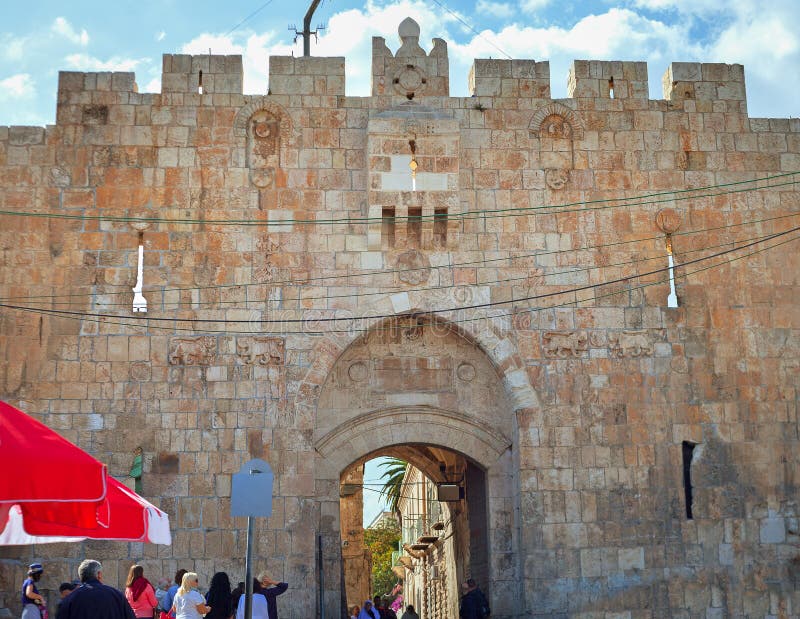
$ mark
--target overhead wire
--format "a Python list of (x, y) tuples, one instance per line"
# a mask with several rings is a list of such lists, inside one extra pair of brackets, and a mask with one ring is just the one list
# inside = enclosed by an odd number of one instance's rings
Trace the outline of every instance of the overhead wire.
[[(546, 205), (488, 210), (483, 209), (447, 214), (447, 221), (502, 218), (527, 216), (532, 213), (549, 215), (636, 206), (647, 206), (769, 189), (796, 184), (798, 172), (789, 172), (769, 176), (701, 187), (642, 194), (637, 196), (578, 201), (555, 205)], [(278, 221), (243, 219), (184, 219), (149, 217), (135, 217), (111, 215), (92, 215), (45, 212), (0, 210), (0, 215), (38, 218), (86, 221), (101, 221), (119, 223), (155, 223), (212, 226), (271, 226), (277, 228), (277, 232), (287, 232), (286, 228), (295, 225), (352, 225), (382, 222), (384, 216), (368, 217), (347, 217), (339, 219), (282, 219)], [(393, 217), (394, 221), (412, 220), (417, 221), (436, 220), (440, 214)], [(793, 179), (760, 187), (740, 187), (740, 185), (780, 180), (791, 176)], [(711, 189), (729, 188), (718, 192), (711, 192)], [(707, 192), (696, 195), (683, 195), (696, 192)], [(648, 198), (661, 198), (654, 201)], [(679, 197), (665, 198), (670, 195)]]
[(443, 9), (479, 37), (487, 42), (510, 60), (514, 58), (506, 52), (489, 39), (485, 37), (473, 27), (469, 23), (439, 0), (433, 0), (439, 7)]
[[(450, 269), (492, 264), (501, 262), (528, 259), (537, 257), (596, 250), (655, 240), (663, 240), (664, 234), (650, 236), (576, 248), (537, 251), (537, 252), (492, 258), (483, 258), (478, 260), (420, 267), (366, 271), (359, 273), (350, 273), (310, 277), (299, 280), (276, 280), (268, 282), (254, 282), (227, 284), (218, 284), (205, 286), (150, 288), (148, 292), (163, 295), (167, 293), (178, 292), (249, 288), (310, 286), (312, 282), (322, 282), (365, 277), (376, 277), (434, 269)], [(781, 220), (799, 216), (800, 212), (764, 218), (672, 233), (673, 238)], [(42, 299), (49, 300), (62, 299), (85, 298), (87, 293), (71, 293), (58, 295), (19, 295), (0, 297), (0, 301), (28, 301)], [(89, 293), (94, 296), (102, 296), (107, 297), (130, 294), (130, 284), (106, 284), (102, 286), (121, 287), (123, 291), (106, 291)], [(308, 296), (301, 299), (306, 301)]]
[[(172, 317), (160, 318), (150, 316), (137, 318), (138, 323), (122, 322), (118, 319), (129, 320), (133, 317), (120, 317), (115, 315), (28, 307), (0, 303), (0, 307), (8, 309), (112, 325), (172, 331), (189, 331), (197, 333), (236, 334), (314, 334), (356, 332), (369, 331), (372, 327), (340, 329), (290, 331), (266, 332), (262, 329), (255, 331), (207, 330), (196, 328), (197, 323), (239, 324), (246, 323), (258, 325), (269, 324), (297, 324), (330, 323), (346, 321), (397, 319), (397, 314), (377, 314), (361, 317), (352, 316), (291, 319), (209, 319)], [(567, 295), (576, 295), (576, 300), (553, 306), (524, 308), (533, 311), (538, 311), (579, 304), (607, 296), (619, 295), (623, 290), (615, 290), (607, 295), (596, 295), (590, 298), (577, 299), (577, 293), (628, 281), (634, 277), (639, 278), (668, 272), (669, 266), (644, 273), (564, 290), (503, 301), (482, 303), (450, 308), (426, 310), (419, 315), (435, 315), (488, 308)], [(724, 256), (800, 230), (799, 226), (742, 246), (726, 250), (679, 264), (674, 268), (681, 268), (707, 260)], [(742, 259), (800, 239), (799, 235), (782, 242), (738, 256), (731, 257), (726, 261), (676, 275), (679, 279)], [(518, 307), (510, 313), (466, 318), (454, 318), (449, 322), (460, 323), (509, 316), (522, 309)], [(191, 330), (174, 326), (162, 327), (152, 322), (193, 323)], [(632, 286), (629, 290), (663, 284), (669, 279)]]
[[(343, 298), (359, 298), (388, 295), (404, 292), (409, 293), (435, 291), (463, 288), (465, 284), (455, 282), (421, 287), (409, 287), (397, 285), (368, 292), (346, 292), (341, 294), (309, 295), (289, 297), (281, 296), (274, 299), (235, 299), (200, 302), (194, 300), (160, 301), (153, 299), (151, 294), (151, 309), (158, 309), (162, 311), (184, 307), (194, 310), (229, 305), (243, 305), (243, 309), (249, 309), (250, 304), (277, 304), (284, 305), (288, 303), (338, 299)], [(653, 255), (620, 262), (597, 265), (570, 266), (560, 270), (539, 273), (535, 276), (545, 281), (563, 275), (570, 275), (597, 270), (604, 270), (640, 264), (656, 260), (664, 260), (663, 254)], [(734, 244), (751, 242), (769, 238), (769, 233), (759, 237), (752, 237), (741, 239), (730, 239), (715, 245), (708, 245), (698, 248), (676, 252), (683, 256), (689, 255)], [(530, 280), (532, 276), (527, 274), (514, 277), (482, 280), (468, 286), (482, 286), (506, 284)], [(131, 305), (127, 300), (123, 303), (95, 303), (105, 308), (124, 307)], [(51, 296), (46, 299), (56, 305), (72, 305), (73, 300), (57, 301)], [(0, 298), (0, 301), (19, 300), (26, 300), (35, 302), (37, 298), (27, 297)], [(581, 249), (556, 251), (551, 253), (575, 253), (589, 250)], [(119, 295), (123, 293), (111, 293), (107, 295), (100, 294), (92, 296), (102, 296)], [(256, 284), (241, 284), (239, 287), (246, 288)], [(537, 255), (548, 255), (548, 251)], [(436, 268), (447, 268), (445, 265)], [(292, 288), (300, 286), (293, 284)], [(536, 257), (537, 253), (529, 256)], [(266, 284), (257, 284), (262, 287)], [(519, 269), (526, 267), (513, 267)]]

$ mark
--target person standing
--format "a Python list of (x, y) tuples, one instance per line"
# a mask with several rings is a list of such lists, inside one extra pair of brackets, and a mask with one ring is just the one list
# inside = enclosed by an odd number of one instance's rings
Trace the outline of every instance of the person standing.
[(212, 609), (206, 604), (206, 600), (197, 590), (199, 583), (199, 579), (197, 574), (192, 572), (187, 572), (183, 576), (181, 585), (176, 592), (172, 607), (174, 608), (176, 619), (200, 619)]
[(102, 566), (97, 560), (87, 559), (80, 564), (78, 571), (81, 585), (62, 601), (57, 614), (57, 619), (136, 619), (133, 611), (121, 592), (114, 588), (102, 583)]
[[(258, 579), (254, 577), (253, 582), (253, 590), (251, 610), (251, 615), (252, 619), (272, 619), (268, 613), (267, 599), (263, 594), (262, 588)], [(240, 596), (236, 612), (235, 619), (244, 619), (245, 616), (246, 592)]]
[(283, 594), (288, 588), (288, 583), (275, 581), (271, 579), (267, 573), (262, 572), (259, 577), (261, 588), (261, 592), (265, 597), (267, 601), (269, 619), (278, 619), (276, 596)]
[(462, 584), (462, 589), (464, 593), (461, 599), (459, 617), (462, 619), (483, 619), (489, 616), (490, 612), (488, 602), (485, 596), (479, 588), (474, 580), (470, 578)]
[(400, 619), (419, 619), (419, 615), (415, 612), (414, 606), (409, 604)]
[(36, 584), (40, 579), (43, 572), (43, 566), (39, 563), (34, 563), (29, 565), (27, 573), (28, 578), (23, 581), (21, 598), (22, 606), (22, 612), (21, 619), (40, 619), (41, 615), (40, 608), (43, 608), (45, 603), (37, 588)]
[(206, 603), (213, 609), (206, 615), (206, 619), (229, 619), (232, 613), (231, 594), (230, 580), (226, 572), (217, 572), (212, 577), (206, 597)]
[(142, 565), (133, 565), (130, 569), (127, 577), (125, 589), (125, 595), (126, 599), (132, 608), (137, 619), (152, 619), (154, 614), (154, 610), (158, 604), (155, 594), (155, 590), (151, 583), (144, 577)]
[(177, 570), (174, 579), (174, 584), (168, 588), (164, 596), (161, 601), (161, 609), (169, 614), (173, 617), (176, 616), (171, 611), (175, 595), (182, 582), (183, 577), (188, 571), (182, 568)]
[(373, 602), (368, 599), (364, 603), (358, 616), (358, 619), (380, 619), (380, 614), (378, 610), (373, 607)]

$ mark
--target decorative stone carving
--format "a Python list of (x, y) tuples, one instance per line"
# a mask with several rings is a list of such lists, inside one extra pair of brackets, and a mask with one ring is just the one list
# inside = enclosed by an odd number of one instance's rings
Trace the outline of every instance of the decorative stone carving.
[(552, 357), (566, 358), (571, 356), (578, 357), (584, 352), (588, 351), (588, 336), (586, 332), (581, 331), (579, 332), (545, 332), (543, 335), (543, 351), (545, 356)]
[(285, 344), (283, 338), (260, 336), (255, 337), (247, 337), (237, 338), (236, 347), (236, 353), (239, 360), (246, 365), (273, 366), (283, 366), (285, 355)]
[(428, 80), (426, 74), (418, 67), (411, 64), (408, 64), (397, 72), (393, 80), (394, 89), (399, 94), (412, 97), (423, 93)]
[(513, 313), (512, 324), (515, 330), (530, 330), (532, 322), (530, 310), (520, 310)]
[(418, 285), (428, 281), (430, 274), (430, 262), (427, 256), (421, 252), (415, 249), (411, 249), (400, 254), (396, 260), (397, 277), (401, 282), (413, 285)]
[(555, 102), (542, 107), (534, 113), (529, 125), (530, 137), (537, 138), (547, 137), (565, 139), (583, 139), (583, 123), (576, 112), (563, 104)]
[(561, 190), (568, 184), (570, 177), (569, 170), (559, 169), (549, 169), (545, 171), (545, 182), (548, 187), (553, 190)]
[(474, 379), (476, 375), (476, 371), (475, 367), (471, 363), (463, 362), (457, 367), (456, 374), (459, 379), (464, 382), (470, 382)]
[(618, 333), (610, 334), (608, 338), (610, 352), (613, 356), (620, 357), (635, 357), (648, 356), (653, 354), (653, 344), (649, 336), (647, 331), (623, 331)]
[(540, 137), (546, 137), (560, 139), (572, 139), (573, 132), (571, 124), (560, 114), (549, 114), (542, 122), (540, 126), (539, 133)]
[(216, 341), (214, 337), (210, 336), (203, 336), (199, 337), (179, 337), (171, 338), (169, 348), (168, 361), (170, 365), (209, 365), (213, 358), (216, 346)]
[(354, 382), (362, 382), (367, 379), (369, 373), (369, 369), (366, 363), (362, 361), (356, 361), (349, 366), (348, 371), (348, 377)]
[(149, 362), (136, 362), (131, 364), (130, 369), (130, 376), (133, 381), (142, 382), (149, 381), (151, 377), (151, 368)]
[(269, 110), (260, 110), (253, 115), (248, 124), (248, 163), (251, 173), (251, 182), (256, 186), (262, 189), (271, 187), (274, 183), (275, 170), (280, 164), (280, 122)]
[(672, 234), (678, 230), (682, 224), (682, 214), (678, 210), (670, 208), (666, 208), (658, 211), (655, 218), (656, 225), (664, 234)]

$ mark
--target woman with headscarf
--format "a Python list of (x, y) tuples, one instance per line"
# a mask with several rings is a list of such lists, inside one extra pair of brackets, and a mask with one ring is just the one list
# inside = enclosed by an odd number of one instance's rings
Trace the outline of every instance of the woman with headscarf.
[(176, 593), (173, 604), (173, 608), (175, 609), (176, 619), (200, 619), (211, 610), (202, 595), (197, 590), (199, 583), (199, 579), (197, 574), (192, 572), (187, 572), (183, 577), (181, 585)]
[(229, 577), (226, 572), (217, 572), (212, 577), (206, 597), (206, 601), (212, 610), (206, 615), (206, 619), (229, 619), (232, 613), (231, 598), (231, 589)]
[(43, 572), (43, 566), (38, 563), (30, 564), (27, 574), (28, 578), (23, 582), (21, 599), (23, 608), (21, 618), (24, 619), (41, 619), (41, 614), (40, 608), (44, 608), (44, 598), (40, 595), (36, 584), (40, 579)]
[(364, 603), (358, 616), (358, 619), (380, 619), (380, 614), (378, 609), (374, 608), (372, 600), (366, 600)]
[(155, 587), (143, 576), (143, 567), (140, 565), (133, 565), (130, 569), (127, 577), (125, 589), (125, 597), (134, 612), (135, 617), (142, 619), (152, 619), (154, 615), (154, 610), (158, 604), (155, 594)]

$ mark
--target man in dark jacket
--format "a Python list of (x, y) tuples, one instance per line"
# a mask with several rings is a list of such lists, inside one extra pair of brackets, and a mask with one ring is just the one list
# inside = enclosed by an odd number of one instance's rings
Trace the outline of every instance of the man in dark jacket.
[(459, 616), (462, 619), (483, 619), (489, 616), (489, 606), (485, 596), (477, 586), (476, 582), (471, 578), (462, 584), (463, 596), (462, 594)]
[(102, 567), (99, 561), (88, 559), (82, 562), (77, 570), (82, 584), (61, 602), (57, 615), (57, 619), (136, 619), (133, 611), (122, 593), (115, 589), (102, 583)]

